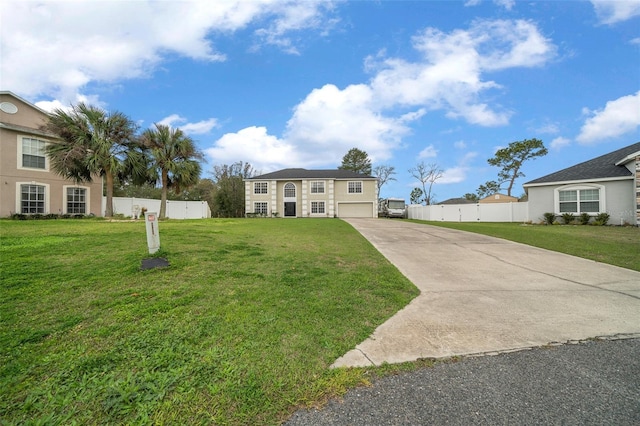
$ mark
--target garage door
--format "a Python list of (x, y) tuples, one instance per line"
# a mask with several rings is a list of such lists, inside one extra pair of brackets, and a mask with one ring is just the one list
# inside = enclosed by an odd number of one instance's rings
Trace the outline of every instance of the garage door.
[(369, 218), (373, 217), (373, 203), (338, 203), (338, 217), (344, 218), (355, 217), (364, 217)]

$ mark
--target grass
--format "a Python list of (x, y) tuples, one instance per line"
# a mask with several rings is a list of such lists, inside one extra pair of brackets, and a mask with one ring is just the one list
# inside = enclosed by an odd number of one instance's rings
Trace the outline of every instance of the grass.
[(633, 270), (640, 271), (640, 228), (636, 227), (602, 226), (560, 226), (526, 225), (515, 223), (484, 223), (462, 222), (439, 222), (412, 220), (415, 222), (472, 232), (501, 238), (542, 248), (572, 255)]
[(160, 222), (161, 254), (172, 264), (169, 268), (140, 271), (141, 259), (148, 257), (144, 222), (66, 221), (0, 221), (0, 424), (279, 424), (297, 408), (316, 405), (352, 387), (366, 383), (375, 372), (370, 369), (328, 369), (331, 363), (370, 335), (374, 329), (415, 297), (419, 291), (349, 225), (339, 220), (234, 219)]

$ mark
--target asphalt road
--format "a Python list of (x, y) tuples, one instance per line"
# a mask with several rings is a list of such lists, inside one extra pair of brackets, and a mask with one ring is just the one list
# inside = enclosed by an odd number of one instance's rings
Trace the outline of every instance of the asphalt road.
[(330, 401), (323, 409), (299, 410), (285, 424), (289, 426), (342, 425), (508, 425), (640, 425), (640, 338), (619, 340), (595, 340), (574, 344), (546, 347), (482, 357), (466, 357), (457, 362), (440, 363), (434, 367), (379, 379), (369, 387), (350, 390), (342, 399)]

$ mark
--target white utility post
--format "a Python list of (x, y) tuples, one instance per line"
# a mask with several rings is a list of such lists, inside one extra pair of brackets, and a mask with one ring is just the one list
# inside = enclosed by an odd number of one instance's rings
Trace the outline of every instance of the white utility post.
[(150, 255), (158, 251), (160, 247), (160, 243), (158, 222), (158, 218), (157, 213), (153, 212), (146, 212), (145, 216), (146, 228), (147, 241)]

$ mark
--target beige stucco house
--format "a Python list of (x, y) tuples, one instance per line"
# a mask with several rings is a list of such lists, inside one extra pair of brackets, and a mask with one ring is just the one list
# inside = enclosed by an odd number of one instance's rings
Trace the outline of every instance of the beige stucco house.
[(518, 202), (518, 198), (504, 194), (497, 193), (488, 196), (479, 200), (478, 203), (484, 204), (507, 203), (512, 203)]
[(89, 214), (100, 215), (102, 202), (102, 183), (100, 178), (96, 178), (92, 183), (83, 183), (79, 184), (63, 178), (52, 171), (45, 150), (46, 144), (55, 139), (53, 135), (47, 134), (40, 129), (47, 119), (47, 112), (8, 91), (0, 91), (0, 217), (6, 217), (15, 213), (34, 214)]
[(245, 179), (245, 210), (248, 215), (262, 215), (272, 217), (338, 217), (342, 218), (353, 217), (363, 217), (372, 218), (377, 217), (377, 178), (347, 170), (310, 170), (298, 168), (291, 168)]

